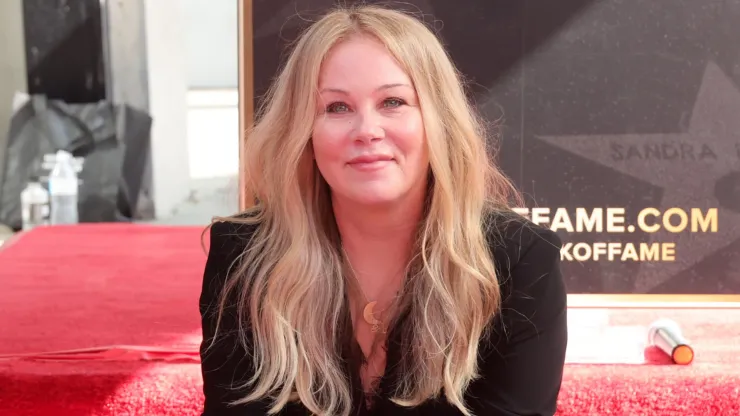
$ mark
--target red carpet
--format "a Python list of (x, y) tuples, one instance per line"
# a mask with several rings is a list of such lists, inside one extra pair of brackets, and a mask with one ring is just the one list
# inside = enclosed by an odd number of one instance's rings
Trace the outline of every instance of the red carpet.
[[(200, 229), (127, 225), (89, 225), (74, 227), (37, 229), (0, 248), (0, 335), (0, 415), (86, 415), (113, 416), (136, 415), (198, 415), (202, 399), (197, 349), (200, 334), (197, 304), (205, 255), (200, 246)], [(610, 325), (649, 325), (655, 318), (666, 317), (679, 321), (698, 354), (694, 363), (686, 367), (667, 365), (568, 365), (560, 400), (560, 415), (740, 415), (740, 354), (736, 353), (740, 339), (740, 310), (619, 310), (608, 311)], [(116, 346), (145, 346), (149, 353), (124, 349), (111, 351), (90, 350), (78, 355), (8, 359), (10, 355)], [(163, 348), (177, 354), (164, 354), (155, 348)]]

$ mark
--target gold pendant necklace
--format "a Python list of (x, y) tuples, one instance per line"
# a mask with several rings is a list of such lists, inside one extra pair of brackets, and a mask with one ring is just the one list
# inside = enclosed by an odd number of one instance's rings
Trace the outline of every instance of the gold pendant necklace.
[[(378, 301), (373, 301), (368, 303), (367, 303), (363, 310), (363, 317), (366, 322), (371, 326), (371, 332), (376, 333), (380, 331), (381, 327), (382, 321), (375, 318), (374, 312), (374, 308)], [(385, 330), (382, 331), (385, 333)]]
[[(377, 305), (377, 301), (369, 301), (369, 299), (366, 295), (356, 275), (356, 273), (347, 254), (346, 250), (342, 247), (343, 252), (354, 279), (366, 303), (363, 309), (362, 314), (364, 320), (371, 328), (371, 332), (374, 334), (381, 333), (385, 334), (387, 331), (383, 321), (376, 318), (375, 315), (375, 306)], [(398, 298), (398, 291), (396, 294), (396, 301)]]

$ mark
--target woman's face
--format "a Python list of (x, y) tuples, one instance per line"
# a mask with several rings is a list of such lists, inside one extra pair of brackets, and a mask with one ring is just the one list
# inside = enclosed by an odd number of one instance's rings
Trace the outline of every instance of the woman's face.
[(333, 198), (374, 205), (398, 202), (409, 196), (423, 196), (426, 185), (429, 162), (424, 128), (416, 92), (408, 75), (403, 71), (381, 43), (369, 37), (353, 37), (335, 46), (327, 57), (321, 69), (319, 83), (319, 113), (314, 123), (312, 139), (313, 151), (317, 166), (332, 190)]

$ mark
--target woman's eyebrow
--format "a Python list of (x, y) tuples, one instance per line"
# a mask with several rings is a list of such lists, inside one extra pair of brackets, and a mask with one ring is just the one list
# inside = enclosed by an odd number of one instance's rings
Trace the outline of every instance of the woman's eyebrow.
[[(384, 84), (375, 89), (376, 92), (382, 90), (394, 88), (399, 87), (404, 87), (411, 88), (410, 84), (404, 83), (391, 83), (389, 84)], [(328, 87), (320, 90), (321, 93), (328, 92), (332, 92), (346, 95), (350, 95), (347, 91), (339, 88)]]

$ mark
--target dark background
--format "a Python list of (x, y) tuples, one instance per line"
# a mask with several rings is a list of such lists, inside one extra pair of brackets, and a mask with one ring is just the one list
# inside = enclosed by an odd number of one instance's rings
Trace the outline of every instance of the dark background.
[[(621, 234), (559, 232), (565, 242), (676, 242), (675, 262), (564, 261), (563, 266), (570, 293), (740, 294), (740, 122), (740, 50), (736, 42), (740, 37), (740, 1), (638, 0), (559, 0), (421, 0), (389, 5), (424, 14), (424, 20), (435, 28), (468, 81), (471, 97), (488, 120), (499, 120), (500, 146), (499, 164), (526, 195), (529, 207), (566, 207), (572, 214), (576, 207), (625, 207), (628, 225), (642, 208), (718, 208), (719, 229), (717, 233), (646, 234), (640, 231)], [(334, 5), (332, 0), (257, 0), (253, 1), (255, 84), (257, 103), (275, 74), (288, 45), (308, 22)]]
[(88, 103), (106, 99), (106, 90), (103, 21), (100, 0), (55, 1), (51, 0), (23, 0), (24, 29), (29, 95), (42, 94), (51, 99), (63, 100), (68, 103)]

